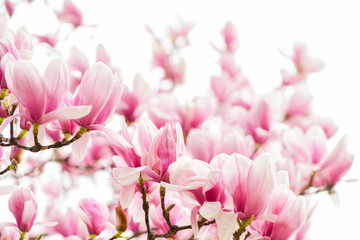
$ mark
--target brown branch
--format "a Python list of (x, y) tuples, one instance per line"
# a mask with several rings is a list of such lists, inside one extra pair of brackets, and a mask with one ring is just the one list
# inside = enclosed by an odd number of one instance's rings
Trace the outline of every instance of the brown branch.
[(11, 165), (10, 165), (2, 171), (1, 170), (0, 175), (2, 175), (11, 170)]

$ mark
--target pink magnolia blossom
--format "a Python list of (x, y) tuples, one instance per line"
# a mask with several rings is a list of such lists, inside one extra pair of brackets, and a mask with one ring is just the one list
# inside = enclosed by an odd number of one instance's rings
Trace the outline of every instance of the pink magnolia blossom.
[[(239, 154), (233, 154), (225, 161), (222, 167), (222, 174), (224, 183), (231, 196), (233, 197), (234, 211), (239, 214), (239, 218), (249, 218), (253, 215), (256, 217), (264, 214), (275, 188), (276, 180), (276, 175), (275, 166), (269, 155), (265, 154), (261, 155), (253, 161)], [(262, 198), (258, 198), (261, 194)]]
[(15, 3), (14, 3), (10, 0), (5, 0), (5, 6), (8, 14), (11, 16), (13, 15), (15, 8)]
[(85, 198), (80, 201), (79, 206), (79, 214), (83, 222), (85, 223), (89, 233), (92, 234), (98, 235), (102, 233), (105, 229), (111, 229), (111, 225), (113, 227), (108, 221), (109, 216), (109, 212), (108, 208), (103, 206), (102, 204), (95, 200), (90, 198)]
[(170, 38), (175, 48), (178, 48), (187, 46), (189, 44), (188, 35), (190, 31), (194, 28), (195, 24), (192, 22), (187, 22), (179, 18), (178, 24), (169, 27), (168, 32)]
[(276, 194), (271, 200), (268, 212), (277, 215), (275, 222), (270, 222), (265, 220), (261, 220), (255, 221), (252, 225), (253, 228), (257, 229), (262, 237), (255, 238), (257, 239), (288, 240), (292, 235), (304, 225), (307, 219), (308, 211), (306, 203), (304, 197), (297, 197), (290, 191), (283, 191)]
[(188, 133), (190, 129), (200, 127), (203, 122), (216, 112), (217, 106), (214, 98), (207, 96), (202, 97), (198, 97), (194, 99), (190, 102), (188, 102), (183, 105), (179, 104), (177, 108), (177, 112), (181, 119), (182, 126), (184, 133)]
[(56, 13), (57, 18), (62, 22), (70, 23), (75, 27), (82, 25), (83, 21), (83, 17), (81, 12), (79, 8), (70, 0), (65, 0), (64, 3), (63, 8), (61, 11), (57, 12)]
[(148, 83), (144, 81), (143, 77), (137, 73), (133, 80), (133, 87), (132, 91), (124, 84), (124, 91), (120, 101), (117, 107), (116, 112), (122, 115), (124, 115), (127, 121), (134, 122), (141, 114), (146, 108), (146, 102), (154, 95), (154, 91), (150, 87)]
[(271, 131), (270, 132), (271, 122), (271, 117), (269, 104), (263, 99), (261, 99), (254, 104), (249, 111), (241, 107), (233, 107), (230, 117), (228, 121), (231, 123), (237, 123), (247, 132), (251, 135), (256, 143), (263, 144), (269, 139)]
[(72, 119), (81, 117), (89, 113), (90, 109), (90, 106), (78, 106), (63, 108), (63, 100), (67, 91), (67, 87), (68, 75), (66, 65), (60, 60), (54, 60), (50, 62), (45, 72), (44, 77), (42, 77), (36, 67), (29, 62), (21, 60), (8, 63), (6, 69), (5, 73), (7, 84), (12, 93), (16, 96), (21, 105), (25, 107), (23, 116), (32, 122), (36, 122), (42, 124), (47, 123), (51, 121), (63, 119)]
[(164, 47), (159, 44), (156, 44), (156, 46), (153, 52), (153, 63), (154, 67), (160, 67), (164, 72), (163, 80), (169, 80), (175, 84), (184, 83), (185, 64), (183, 60), (181, 59), (177, 61), (172, 60), (175, 58), (171, 58), (171, 52), (170, 54)]
[(294, 163), (298, 163), (317, 164), (320, 162), (326, 151), (326, 144), (327, 138), (325, 133), (321, 127), (317, 126), (313, 126), (304, 133), (300, 128), (296, 127), (292, 129), (286, 130), (283, 136), (284, 152), (284, 156), (290, 156)]
[(73, 209), (69, 208), (66, 212), (67, 213), (63, 214), (57, 211), (52, 212), (51, 220), (58, 222), (58, 224), (50, 229), (51, 232), (58, 233), (65, 237), (69, 237), (73, 235), (75, 235), (84, 238), (86, 234), (86, 228), (81, 219), (78, 215)]
[(237, 36), (238, 34), (236, 29), (232, 22), (228, 21), (230, 22), (227, 22), (221, 32), (222, 36), (223, 36), (226, 47), (229, 52), (233, 52), (237, 49), (239, 45), (239, 41)]
[(325, 156), (321, 163), (321, 168), (318, 173), (320, 179), (326, 182), (325, 183), (330, 188), (336, 184), (340, 179), (343, 176), (347, 173), (351, 166), (355, 155), (349, 153), (346, 148), (347, 148), (348, 137), (344, 136), (330, 153)]
[(305, 115), (309, 113), (310, 111), (310, 106), (313, 98), (309, 91), (307, 87), (303, 85), (296, 85), (295, 88), (294, 92), (286, 103), (285, 110), (286, 114), (286, 118), (290, 118), (297, 115)]
[(292, 59), (299, 73), (305, 74), (320, 71), (325, 65), (322, 61), (318, 59), (312, 58), (308, 55), (308, 51), (306, 45), (305, 45), (301, 43), (296, 43), (293, 48), (294, 52)]
[(113, 74), (109, 67), (102, 63), (99, 62), (94, 65), (88, 70), (87, 70), (82, 79), (77, 95), (75, 96), (74, 103), (75, 106), (82, 105), (91, 105), (92, 107), (90, 113), (83, 117), (76, 120), (76, 123), (81, 126), (88, 126), (96, 124), (103, 124), (114, 111), (120, 99), (122, 92), (122, 80), (119, 73)]
[(37, 215), (37, 211), (38, 205), (36, 200), (33, 194), (30, 189), (24, 188), (18, 188), (12, 193), (9, 199), (8, 205), (10, 210), (14, 216), (16, 220), (19, 230), (25, 232), (29, 232), (33, 225)]
[(216, 147), (219, 140), (214, 133), (213, 133), (207, 129), (192, 129), (189, 133), (187, 139), (187, 144), (186, 148), (189, 153), (196, 159), (198, 159), (206, 162), (210, 162), (211, 159), (215, 156), (216, 152)]

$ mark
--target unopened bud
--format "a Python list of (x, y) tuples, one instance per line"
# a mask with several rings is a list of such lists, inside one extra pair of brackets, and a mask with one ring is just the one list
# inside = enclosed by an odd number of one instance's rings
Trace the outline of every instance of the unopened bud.
[(118, 231), (125, 232), (128, 227), (128, 222), (127, 215), (124, 210), (120, 207), (116, 207), (115, 209), (116, 215), (116, 230)]

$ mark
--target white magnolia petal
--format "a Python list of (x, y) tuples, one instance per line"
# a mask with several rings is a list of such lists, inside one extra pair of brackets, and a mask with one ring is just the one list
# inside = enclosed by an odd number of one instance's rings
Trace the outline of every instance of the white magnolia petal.
[(86, 152), (88, 147), (89, 147), (90, 135), (90, 133), (85, 133), (81, 138), (77, 140), (73, 143), (71, 144), (72, 150), (72, 152), (76, 158), (80, 161), (83, 161)]
[(219, 202), (208, 202), (206, 201), (200, 208), (199, 212), (201, 216), (202, 216), (207, 219), (211, 219), (216, 217), (219, 213), (221, 209), (221, 203)]
[(226, 240), (230, 239), (233, 234), (237, 229), (238, 228), (237, 221), (237, 214), (233, 213), (225, 212), (221, 211), (216, 217), (215, 220), (217, 224), (217, 229), (219, 240)]

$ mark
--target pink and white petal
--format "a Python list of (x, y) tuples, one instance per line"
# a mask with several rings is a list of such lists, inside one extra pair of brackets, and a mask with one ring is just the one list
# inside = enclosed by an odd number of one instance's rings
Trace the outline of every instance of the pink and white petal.
[(26, 117), (22, 114), (15, 114), (7, 118), (6, 119), (1, 125), (0, 128), (0, 133), (2, 133), (2, 132), (10, 122), (14, 120), (17, 117), (21, 116), (22, 117)]
[(237, 222), (237, 214), (228, 212), (220, 211), (220, 212), (215, 218), (216, 223), (217, 225), (217, 229), (219, 240), (227, 240), (231, 238), (232, 234), (236, 231), (238, 227)]
[(18, 226), (14, 223), (10, 222), (0, 222), (0, 229), (4, 227), (16, 227)]
[(113, 176), (118, 180), (121, 185), (126, 186), (130, 185), (136, 182), (139, 178), (140, 174), (146, 167), (144, 166), (142, 167), (134, 168), (130, 167), (124, 168), (114, 168), (113, 171)]
[(263, 215), (257, 216), (256, 219), (266, 220), (266, 221), (275, 223), (277, 221), (278, 215), (276, 214), (265, 214)]
[[(133, 185), (124, 186), (120, 186), (121, 192), (120, 190), (120, 195), (119, 200), (122, 208), (125, 209), (129, 206), (134, 199), (135, 192), (136, 188), (136, 184), (131, 184)], [(137, 205), (135, 206), (140, 206), (141, 205)], [(139, 208), (139, 209), (143, 210), (140, 208)], [(137, 208), (139, 207), (135, 207)]]
[(76, 119), (80, 118), (89, 114), (92, 108), (91, 104), (86, 106), (72, 106), (64, 108), (60, 108), (50, 112), (41, 117), (39, 121), (37, 121), (41, 124), (44, 124), (52, 121), (59, 120), (69, 120)]
[(319, 163), (323, 156), (326, 150), (326, 145), (327, 139), (326, 135), (324, 131), (320, 126), (317, 125), (312, 127), (307, 130), (306, 135), (307, 144), (309, 147), (311, 152), (311, 156), (312, 162), (316, 164)]
[(16, 187), (15, 185), (9, 185), (7, 186), (0, 186), (0, 195), (3, 195), (11, 193)]
[(47, 96), (47, 104), (46, 113), (54, 110), (62, 103), (65, 96), (68, 91), (69, 84), (70, 78), (70, 74), (67, 65), (63, 61), (59, 59), (55, 59), (49, 63), (47, 67), (44, 75), (44, 79), (46, 84)]
[(8, 22), (8, 17), (9, 19), (8, 15), (4, 12), (0, 13), (0, 38), (2, 38), (5, 34), (6, 30), (7, 32)]
[(106, 136), (110, 137), (118, 143), (125, 147), (132, 148), (132, 147), (128, 141), (120, 134), (112, 130), (101, 125), (95, 124), (97, 125), (94, 125), (88, 126), (88, 129), (91, 130), (96, 130), (104, 132)]
[(107, 221), (105, 222), (101, 225), (97, 231), (100, 233), (106, 230), (113, 234), (117, 233), (116, 232), (115, 226), (111, 223), (111, 222)]
[(89, 218), (85, 212), (78, 206), (76, 209), (77, 209), (77, 212), (81, 219), (86, 225), (91, 227), (91, 222)]
[(81, 72), (83, 75), (85, 72), (89, 67), (89, 63), (88, 59), (84, 53), (80, 51), (77, 47), (73, 46), (70, 50), (70, 56), (69, 65), (72, 70), (76, 70)]
[[(12, 75), (12, 80), (13, 88), (11, 90), (18, 100), (27, 110), (31, 118), (36, 121), (42, 117), (45, 111), (46, 99), (46, 91), (45, 84), (43, 78), (38, 70), (34, 65), (29, 62), (21, 60), (17, 60), (15, 64)], [(8, 68), (5, 69), (8, 70)]]
[[(268, 203), (272, 196), (275, 188), (276, 182), (276, 175), (275, 164), (271, 158), (269, 154), (266, 153), (261, 155), (254, 160), (247, 179), (247, 199), (244, 213), (249, 217), (252, 215), (256, 216), (263, 213), (267, 207)], [(261, 198), (258, 197), (261, 196)]]
[(115, 110), (119, 103), (124, 87), (124, 82), (122, 78), (121, 72), (117, 72), (114, 74), (112, 90), (111, 88), (111, 92), (108, 97), (108, 99), (104, 106), (101, 110), (99, 114), (97, 116), (95, 122), (94, 120), (94, 124), (104, 124), (109, 117)]
[(8, 51), (1, 59), (1, 70), (4, 74), (6, 82), (8, 89), (13, 89), (13, 72), (15, 64), (15, 57), (9, 52)]
[(133, 197), (133, 201), (132, 203), (129, 207), (129, 211), (132, 215), (133, 220), (135, 223), (139, 223), (145, 220), (145, 215), (143, 209), (138, 206), (141, 206), (142, 204), (142, 199), (140, 193), (138, 193)]
[(24, 231), (28, 231), (31, 229), (34, 219), (35, 219), (34, 216), (36, 214), (36, 210), (33, 201), (30, 199), (24, 203), (24, 207), (20, 225), (19, 228), (20, 230)]
[(176, 132), (177, 136), (176, 143), (176, 156), (178, 157), (184, 154), (185, 152), (185, 145), (183, 131), (180, 124), (177, 121), (176, 126)]
[(257, 233), (255, 234), (253, 234), (245, 239), (249, 240), (271, 240), (270, 237), (266, 236), (264, 237)]
[(90, 133), (85, 133), (82, 137), (71, 144), (72, 152), (76, 158), (80, 161), (84, 160), (85, 154), (89, 146), (90, 137)]
[(244, 156), (243, 156), (239, 154), (233, 154), (224, 163), (222, 167), (222, 175), (224, 183), (226, 187), (231, 195), (234, 195), (237, 190), (239, 189), (242, 191), (238, 191), (243, 194), (238, 199), (234, 199), (235, 201), (239, 201), (244, 200), (246, 192), (246, 187), (244, 184), (246, 181), (250, 167), (251, 167), (252, 161)]
[(221, 209), (221, 203), (219, 202), (211, 202), (205, 201), (201, 207), (200, 206), (199, 212), (201, 216), (207, 219), (212, 219), (214, 218), (220, 213)]
[(96, 61), (98, 62), (100, 61), (108, 65), (110, 64), (110, 57), (108, 53), (106, 52), (105, 47), (101, 44), (100, 43), (97, 47), (96, 52)]
[(196, 237), (199, 232), (199, 227), (197, 221), (197, 215), (199, 211), (200, 207), (201, 206), (196, 206), (198, 207), (194, 207), (191, 211), (190, 218), (191, 225), (193, 232), (195, 239)]
[(58, 222), (54, 221), (50, 222), (52, 221), (47, 221), (49, 222), (36, 222), (38, 223), (34, 224), (34, 226), (37, 225), (35, 226), (49, 227), (53, 227), (59, 224)]

